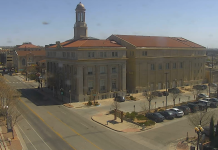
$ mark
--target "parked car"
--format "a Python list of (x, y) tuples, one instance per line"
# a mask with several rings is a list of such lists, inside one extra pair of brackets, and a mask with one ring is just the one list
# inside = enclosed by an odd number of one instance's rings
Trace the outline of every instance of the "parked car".
[(125, 102), (125, 97), (123, 96), (117, 96), (117, 98), (116, 96), (114, 100), (118, 102)]
[(203, 93), (199, 94), (198, 93), (198, 98), (209, 98), (209, 96)]
[(218, 103), (218, 99), (216, 98), (210, 98), (208, 99), (210, 102), (214, 102)]
[(161, 93), (164, 95), (162, 96), (168, 96), (169, 94), (170, 93), (165, 91)]
[(213, 83), (209, 83), (208, 86), (215, 87), (217, 87), (217, 84)]
[(146, 113), (146, 117), (156, 122), (163, 122), (164, 119), (165, 121), (165, 117), (163, 116), (159, 113)]
[(188, 103), (187, 105), (190, 109), (192, 113), (194, 113), (198, 111), (199, 111), (199, 106), (195, 104), (191, 103)]
[(167, 90), (169, 91), (167, 92), (172, 93), (181, 93), (181, 91), (177, 88), (172, 88)]
[(207, 105), (205, 103), (198, 101), (194, 102), (189, 102), (196, 105), (197, 105), (200, 111), (204, 111), (206, 109)]
[[(209, 136), (210, 130), (210, 126), (206, 126), (202, 128), (205, 130), (201, 133), (204, 134), (206, 134), (204, 135)], [(214, 132), (216, 132), (216, 129), (217, 125), (214, 125)]]
[(176, 116), (177, 117), (181, 117), (185, 114), (184, 113), (183, 111), (178, 109), (179, 108), (173, 108), (169, 109), (166, 109), (174, 112), (175, 112)]
[(184, 105), (180, 106), (174, 107), (177, 108), (183, 111), (184, 113), (184, 115), (188, 115), (191, 111), (189, 107)]
[(162, 95), (162, 92), (158, 91), (154, 91), (153, 93), (152, 91), (152, 95), (159, 96), (157, 97), (162, 97), (163, 93)]
[(210, 107), (211, 106), (211, 102), (209, 101), (200, 99), (199, 102), (202, 103), (206, 104), (207, 107)]
[(208, 87), (205, 85), (195, 85), (194, 84), (193, 89), (200, 90), (204, 90)]
[(157, 113), (159, 113), (167, 119), (174, 119), (175, 117), (175, 113), (173, 111), (169, 111), (165, 110), (167, 111), (161, 111)]

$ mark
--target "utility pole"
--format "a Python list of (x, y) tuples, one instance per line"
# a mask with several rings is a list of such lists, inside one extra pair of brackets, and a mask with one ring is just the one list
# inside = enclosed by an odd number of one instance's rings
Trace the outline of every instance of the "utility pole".
[(213, 68), (213, 57), (214, 55), (212, 53), (212, 70)]
[(168, 73), (164, 73), (166, 74), (166, 110), (167, 108), (167, 96), (168, 94), (167, 87), (168, 89), (167, 84), (167, 77)]

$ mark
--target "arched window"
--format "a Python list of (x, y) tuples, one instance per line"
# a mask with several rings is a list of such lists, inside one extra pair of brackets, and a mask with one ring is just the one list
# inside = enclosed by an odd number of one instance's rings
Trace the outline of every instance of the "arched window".
[(22, 59), (22, 65), (25, 66), (26, 62), (25, 63), (25, 59)]

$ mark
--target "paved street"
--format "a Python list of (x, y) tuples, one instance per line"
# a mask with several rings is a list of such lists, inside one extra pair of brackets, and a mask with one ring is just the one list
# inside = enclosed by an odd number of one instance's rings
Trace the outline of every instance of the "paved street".
[[(19, 86), (21, 92), (23, 96), (20, 101), (18, 105), (18, 109), (22, 114), (25, 119), (22, 119), (18, 124), (21, 132), (29, 149), (69, 149), (121, 149), (119, 150), (128, 149), (143, 149), (150, 150), (146, 146), (139, 144), (124, 136), (120, 134), (105, 128), (88, 119), (77, 113), (76, 110), (73, 111), (62, 106), (53, 101), (41, 94), (37, 90), (39, 89), (30, 89), (32, 83), (18, 83), (15, 87)], [(9, 85), (14, 84), (12, 82), (21, 82), (17, 77), (5, 75), (5, 77)]]

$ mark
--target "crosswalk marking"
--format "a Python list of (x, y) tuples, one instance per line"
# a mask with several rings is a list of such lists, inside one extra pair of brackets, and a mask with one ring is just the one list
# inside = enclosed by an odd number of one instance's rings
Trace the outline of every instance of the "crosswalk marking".
[(26, 83), (24, 82), (5, 82), (8, 83)]

